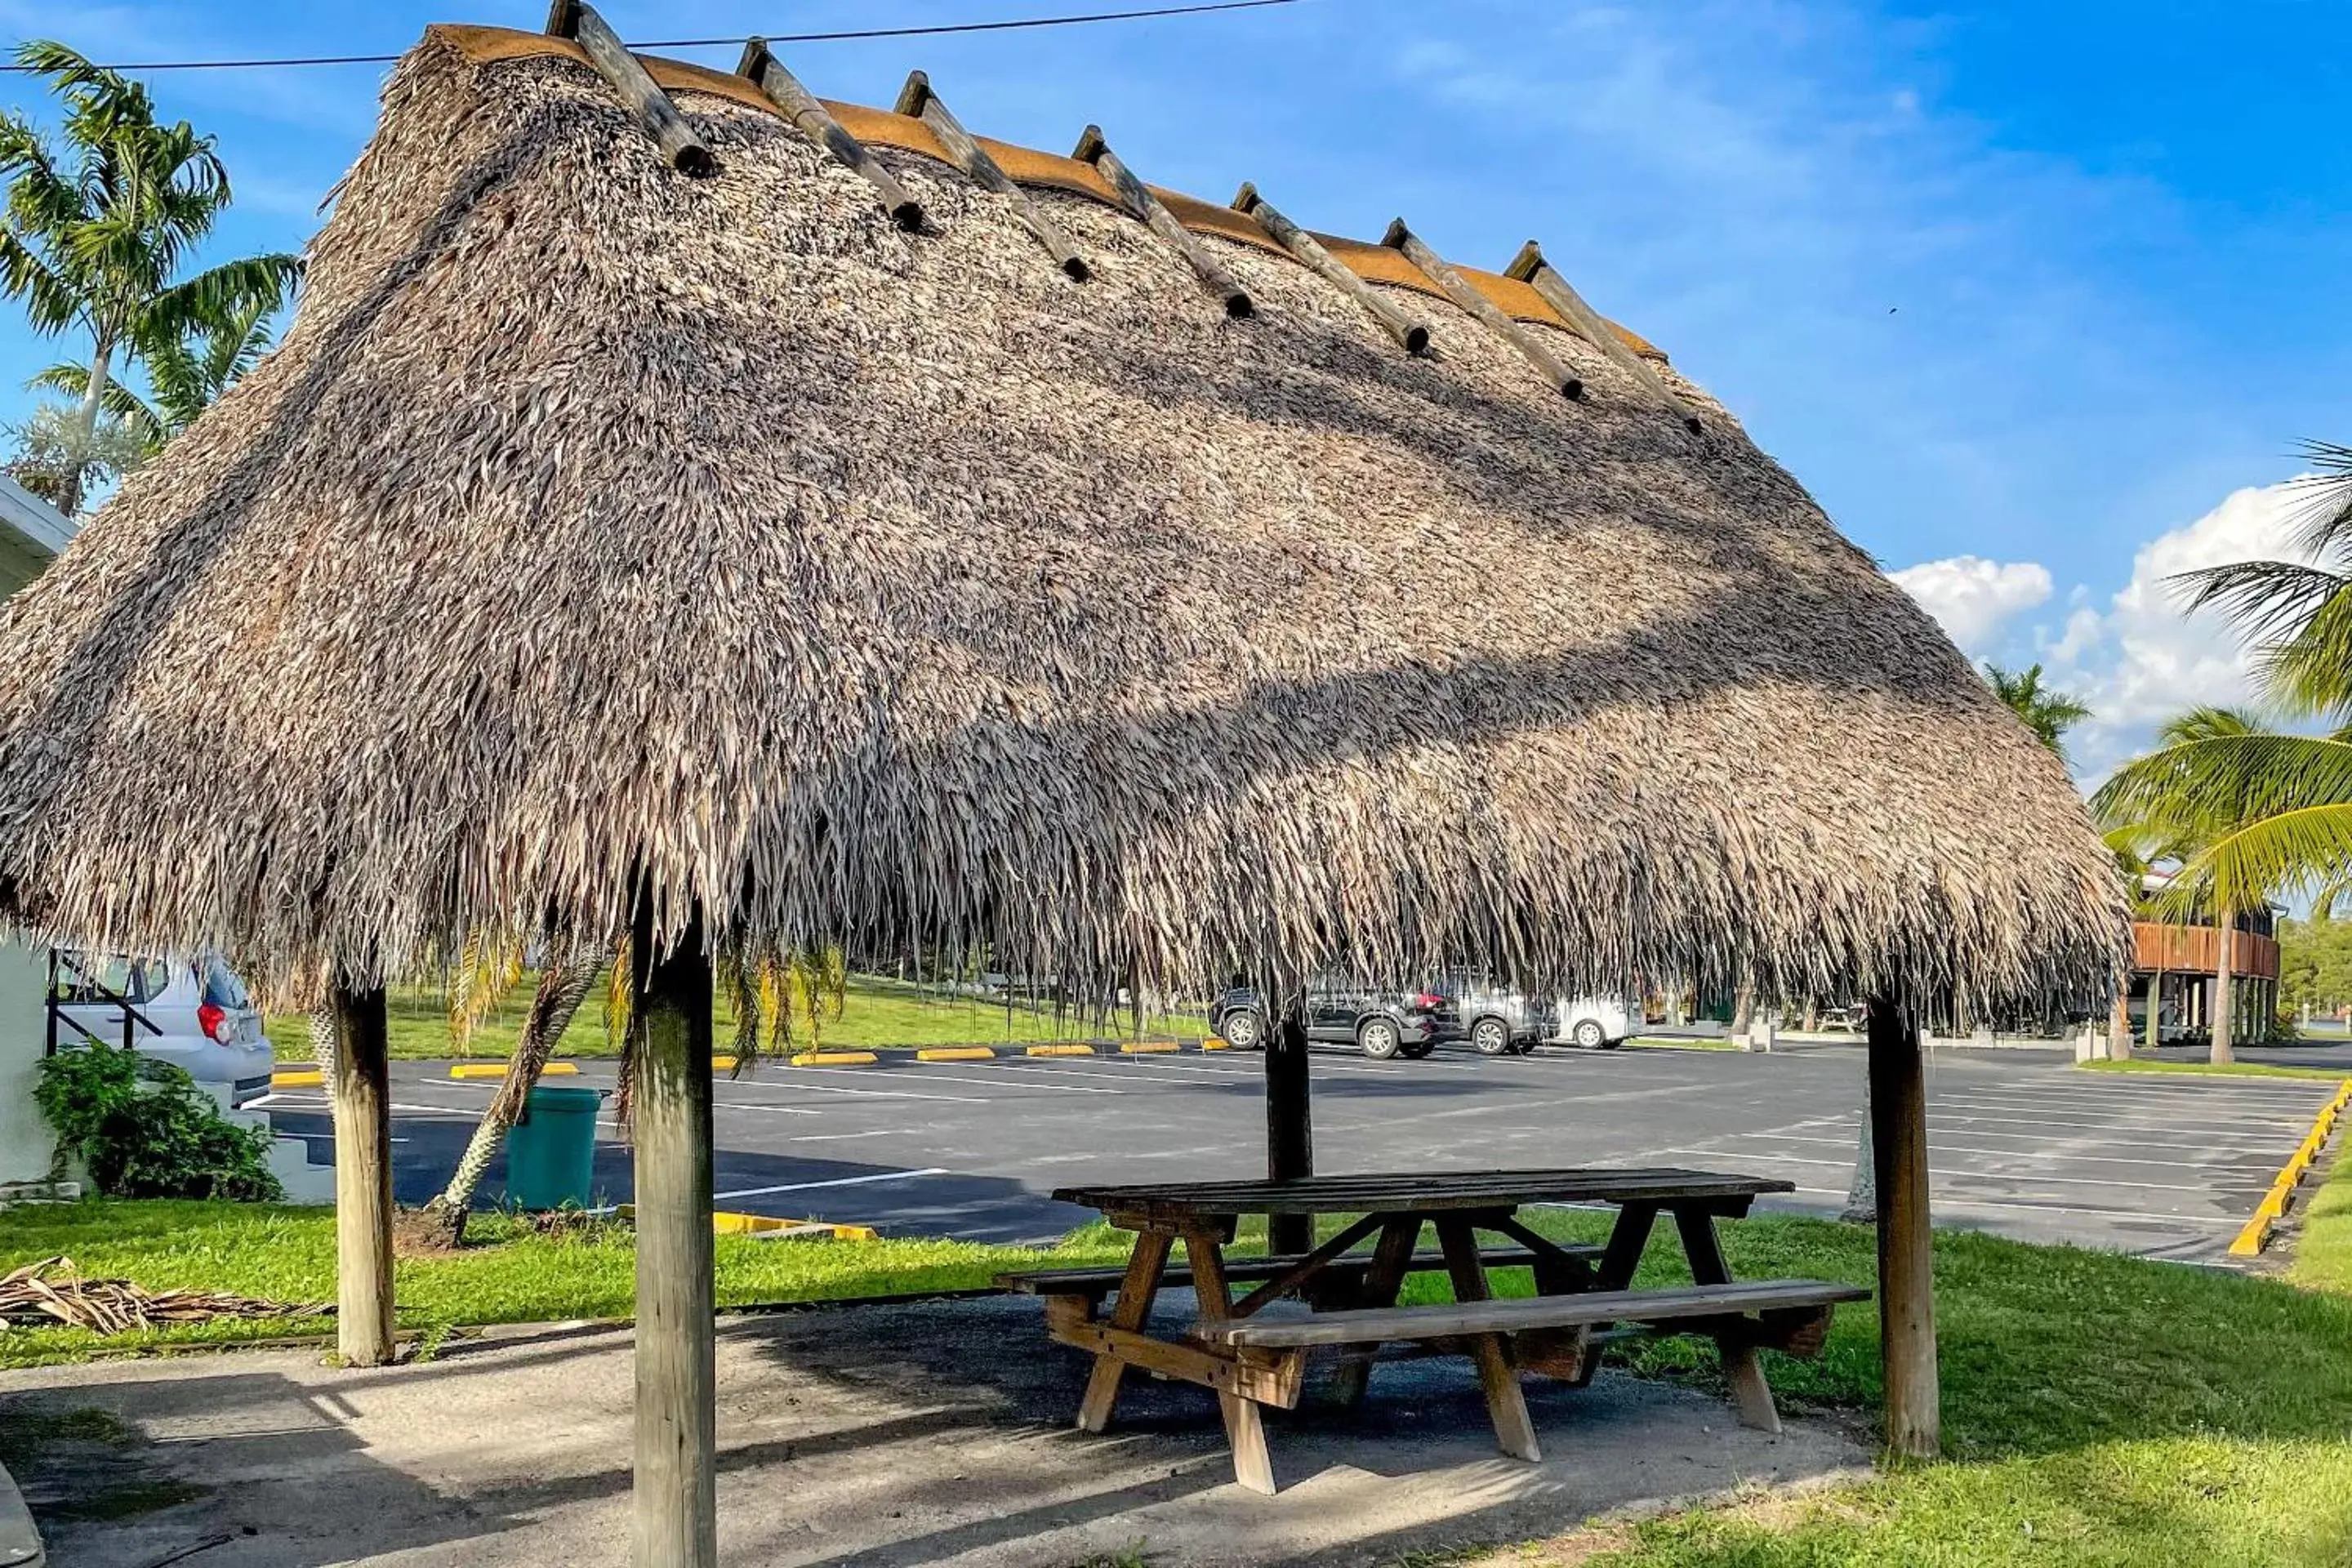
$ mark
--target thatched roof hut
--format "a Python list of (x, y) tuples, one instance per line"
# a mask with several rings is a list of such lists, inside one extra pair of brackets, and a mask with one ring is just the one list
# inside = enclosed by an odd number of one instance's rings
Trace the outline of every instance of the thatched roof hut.
[(919, 234), (741, 76), (650, 62), (717, 171), (682, 175), (571, 42), (493, 29), (434, 27), (391, 78), (381, 126), (312, 249), (306, 300), (282, 346), (110, 503), (46, 576), (0, 612), (0, 858), (7, 912), (94, 943), (225, 947), (266, 973), (402, 971), (471, 930), (614, 929), (642, 865), (677, 930), (691, 900), (729, 941), (988, 942), (1002, 966), (1175, 992), (1328, 962), (1398, 977), (1465, 956), (1527, 980), (1583, 987), (1671, 974), (1794, 991), (1954, 989), (1970, 1001), (2103, 993), (2126, 929), (2121, 889), (2063, 772), (2001, 709), (1944, 637), (1715, 401), (1630, 334), (1603, 353), (1527, 283), (1465, 268), (1470, 287), (1582, 385), (1580, 398), (1393, 247), (1323, 237), (1328, 255), (1429, 331), (1415, 355), (1355, 296), (1242, 212), (1159, 192), (1163, 207), (1248, 300), (1234, 313), (1092, 163), (983, 142), (1085, 261), (1068, 277), (1008, 198), (960, 169), (922, 119), (831, 106), (925, 216)]

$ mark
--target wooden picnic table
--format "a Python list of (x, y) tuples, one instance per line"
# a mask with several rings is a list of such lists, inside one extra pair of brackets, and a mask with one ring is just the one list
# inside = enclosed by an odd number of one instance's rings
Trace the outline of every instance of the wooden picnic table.
[[(1619, 1322), (1708, 1333), (1717, 1339), (1743, 1422), (1777, 1431), (1779, 1424), (1756, 1352), (1760, 1347), (1817, 1352), (1832, 1304), (1868, 1293), (1828, 1281), (1732, 1282), (1715, 1226), (1717, 1218), (1743, 1216), (1758, 1195), (1793, 1190), (1789, 1181), (1675, 1169), (1581, 1169), (1328, 1175), (1281, 1182), (1209, 1182), (1061, 1188), (1055, 1198), (1095, 1209), (1138, 1237), (1124, 1270), (1057, 1269), (1003, 1276), (999, 1283), (1044, 1297), (1049, 1335), (1097, 1356), (1076, 1420), (1088, 1432), (1106, 1429), (1128, 1366), (1200, 1384), (1217, 1391), (1240, 1483), (1265, 1493), (1275, 1489), (1258, 1408), (1297, 1405), (1309, 1351), (1338, 1349), (1346, 1354), (1336, 1394), (1346, 1404), (1361, 1399), (1371, 1362), (1384, 1345), (1403, 1342), (1412, 1353), (1467, 1354), (1475, 1366), (1503, 1452), (1532, 1461), (1540, 1456), (1517, 1380), (1522, 1370), (1586, 1384), (1599, 1363), (1598, 1336)], [(1255, 1214), (1356, 1216), (1310, 1253), (1267, 1258), (1227, 1258), (1240, 1216)], [(1540, 1204), (1609, 1204), (1618, 1210), (1608, 1243), (1598, 1247), (1556, 1243), (1526, 1225), (1518, 1211)], [(1629, 1287), (1659, 1215), (1673, 1216), (1694, 1279), (1693, 1287), (1637, 1292)], [(1200, 1314), (1181, 1340), (1148, 1333), (1149, 1313), (1163, 1284), (1190, 1283)], [(1451, 1306), (1399, 1309), (1394, 1302), (1409, 1273), (1443, 1268), (1456, 1298)], [(1538, 1292), (1532, 1300), (1494, 1301), (1489, 1269), (1529, 1266)], [(1268, 1303), (1295, 1297), (1315, 1311), (1312, 1318), (1257, 1315)], [(1416, 1250), (1424, 1225), (1436, 1229), (1436, 1253)], [(1171, 1268), (1176, 1243), (1182, 1242), (1187, 1264)], [(1108, 1319), (1097, 1316), (1104, 1297), (1116, 1293)], [(1236, 1280), (1256, 1285), (1236, 1300)]]

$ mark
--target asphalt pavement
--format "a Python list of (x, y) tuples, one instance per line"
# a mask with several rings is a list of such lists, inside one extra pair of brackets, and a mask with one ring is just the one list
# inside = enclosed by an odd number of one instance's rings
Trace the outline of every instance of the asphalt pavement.
[[(1001, 1241), (1048, 1240), (1095, 1216), (1049, 1198), (1053, 1188), (1087, 1183), (1229, 1178), (1263, 1170), (1265, 1127), (1259, 1058), (1189, 1050), (1180, 1055), (1026, 1058), (834, 1068), (769, 1065), (716, 1084), (717, 1184), (721, 1208), (875, 1226), (887, 1233)], [(1864, 1058), (1858, 1046), (1805, 1045), (1765, 1054), (1687, 1049), (1565, 1050), (1494, 1060), (1450, 1049), (1423, 1061), (1375, 1062), (1342, 1049), (1318, 1050), (1312, 1072), (1316, 1163), (1324, 1172), (1665, 1164), (1784, 1177), (1798, 1190), (1763, 1205), (1820, 1214), (1842, 1207), (1855, 1161)], [(2217, 1262), (2333, 1089), (2318, 1080), (2097, 1074), (2074, 1069), (2066, 1052), (1939, 1045), (1930, 1053), (1930, 1165), (1938, 1222), (2189, 1261)], [(450, 1079), (446, 1063), (394, 1064), (394, 1179), (400, 1202), (425, 1202), (444, 1181), (496, 1081)], [(330, 1138), (318, 1091), (278, 1093), (267, 1106), (281, 1132)], [(628, 1199), (628, 1156), (609, 1120), (601, 1125), (594, 1179), (600, 1202)], [(610, 1088), (613, 1064), (589, 1060), (565, 1083)], [(2310, 1047), (2293, 1055), (2352, 1068), (2352, 1048)], [(499, 1195), (504, 1167), (493, 1169), (485, 1196)]]

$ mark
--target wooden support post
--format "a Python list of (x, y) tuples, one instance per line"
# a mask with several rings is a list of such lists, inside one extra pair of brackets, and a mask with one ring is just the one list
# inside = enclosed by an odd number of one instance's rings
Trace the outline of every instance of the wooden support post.
[[(1267, 1180), (1284, 1182), (1312, 1176), (1314, 1170), (1312, 1142), (1308, 1045), (1303, 1019), (1294, 1000), (1264, 1052), (1267, 1124)], [(1269, 1218), (1269, 1249), (1276, 1254), (1303, 1254), (1313, 1247), (1313, 1215), (1277, 1214)]]
[[(1132, 1248), (1111, 1318), (1112, 1328), (1128, 1332), (1140, 1332), (1147, 1323), (1172, 1247), (1173, 1234), (1163, 1230), (1140, 1231)], [(1108, 1352), (1098, 1356), (1082, 1399), (1076, 1424), (1082, 1429), (1097, 1434), (1106, 1429), (1114, 1410), (1126, 1363)]]
[(1868, 1058), (1879, 1214), (1878, 1264), (1886, 1442), (1895, 1452), (1925, 1458), (1937, 1454), (1940, 1437), (1939, 1398), (1933, 1287), (1924, 1060), (1916, 1020), (1907, 1006), (1893, 997), (1873, 996), (1868, 1003)]
[(383, 986), (350, 987), (337, 984), (331, 996), (338, 1040), (331, 1085), (335, 1152), (339, 1357), (349, 1367), (375, 1367), (389, 1362), (394, 1354), (393, 1206), (386, 1000)]
[(1430, 336), (1426, 325), (1413, 319), (1331, 255), (1320, 243), (1263, 198), (1253, 184), (1244, 181), (1231, 204), (1234, 208), (1253, 217), (1268, 235), (1293, 255), (1337, 286), (1381, 325), (1410, 354), (1424, 353)]
[(866, 180), (879, 195), (884, 207), (899, 228), (911, 233), (921, 230), (925, 217), (921, 206), (877, 161), (772, 53), (764, 37), (748, 39), (736, 73), (752, 82), (799, 130), (828, 152), (839, 163)]
[[(1477, 1371), (1501, 1452), (1532, 1463), (1539, 1461), (1541, 1455), (1510, 1353), (1501, 1334), (1489, 1332), (1465, 1335), (1466, 1348)], [(1434, 1222), (1457, 1303), (1475, 1303), (1489, 1300), (1490, 1292), (1470, 1221), (1457, 1213), (1439, 1215)]]
[(1400, 250), (1456, 305), (1508, 342), (1537, 365), (1562, 395), (1574, 400), (1582, 394), (1581, 381), (1518, 323), (1500, 310), (1457, 271), (1409, 229), (1402, 216), (1392, 221), (1381, 243)]
[(1507, 268), (1505, 276), (1528, 283), (1589, 342), (1633, 379), (1654, 402), (1676, 416), (1695, 434), (1703, 428), (1698, 416), (1575, 290), (1561, 273), (1549, 264), (1536, 240), (1528, 239)]
[(633, 923), (633, 1003), (629, 1028), (635, 1060), (633, 1107), (636, 1301), (633, 1561), (641, 1568), (715, 1568), (715, 1363), (712, 1195), (712, 979), (699, 918), (691, 919), (668, 951), (656, 952), (650, 888), (641, 882)]
[(1015, 216), (1045, 246), (1057, 267), (1075, 281), (1086, 281), (1091, 272), (1065, 232), (1048, 217), (1040, 205), (1007, 175), (948, 109), (930, 86), (927, 75), (919, 69), (910, 73), (896, 105), (897, 113), (922, 120), (959, 167), (984, 187), (1010, 200)]
[(1072, 154), (1076, 160), (1092, 164), (1114, 188), (1125, 207), (1180, 252), (1206, 286), (1220, 297), (1227, 316), (1239, 320), (1254, 315), (1254, 305), (1248, 294), (1233, 277), (1167, 209), (1108, 147), (1098, 126), (1087, 125)]
[(592, 62), (637, 113), (646, 129), (673, 167), (695, 178), (716, 174), (717, 160), (668, 97), (593, 6), (577, 0), (552, 0), (544, 31), (579, 43)]

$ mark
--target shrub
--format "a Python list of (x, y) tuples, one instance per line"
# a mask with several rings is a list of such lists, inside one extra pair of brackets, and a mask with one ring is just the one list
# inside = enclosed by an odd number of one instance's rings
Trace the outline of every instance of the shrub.
[(100, 1192), (110, 1196), (131, 1198), (220, 1198), (242, 1201), (280, 1201), (285, 1194), (266, 1162), (270, 1141), (263, 1132), (227, 1122), (184, 1070), (116, 1047), (91, 1047), (60, 1052), (44, 1060), (34, 1098), (58, 1137), (57, 1164), (79, 1153)]

